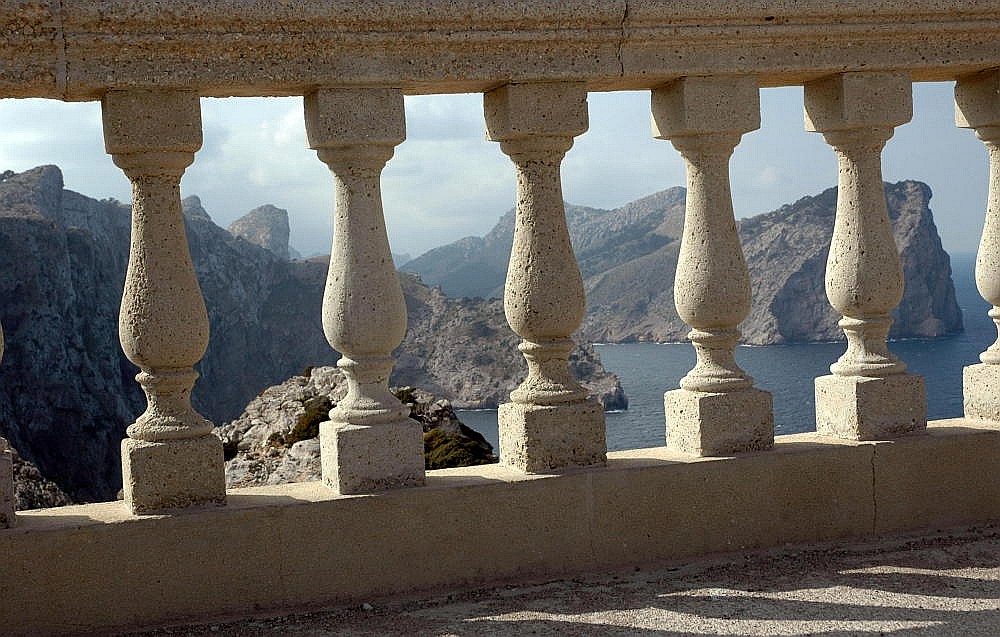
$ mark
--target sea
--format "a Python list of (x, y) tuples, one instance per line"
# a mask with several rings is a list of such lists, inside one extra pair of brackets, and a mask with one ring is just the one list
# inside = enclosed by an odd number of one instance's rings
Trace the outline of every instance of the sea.
[[(664, 446), (666, 431), (662, 393), (678, 387), (679, 380), (694, 366), (694, 351), (689, 343), (596, 344), (605, 368), (618, 375), (629, 402), (628, 410), (606, 413), (608, 449), (612, 451)], [(974, 282), (975, 255), (959, 254), (950, 256), (957, 299), (963, 313), (964, 331), (939, 338), (893, 340), (889, 348), (908, 365), (908, 371), (924, 377), (927, 390), (929, 419), (960, 417), (963, 411), (962, 384), (962, 367), (979, 362), (978, 355), (997, 339), (997, 330), (987, 313), (990, 305), (980, 297)], [(755, 378), (755, 386), (772, 393), (776, 435), (815, 431), (814, 377), (829, 374), (829, 367), (845, 350), (845, 342), (738, 346), (736, 356), (741, 367)], [(459, 410), (460, 420), (481, 433), (498, 450), (497, 410)]]

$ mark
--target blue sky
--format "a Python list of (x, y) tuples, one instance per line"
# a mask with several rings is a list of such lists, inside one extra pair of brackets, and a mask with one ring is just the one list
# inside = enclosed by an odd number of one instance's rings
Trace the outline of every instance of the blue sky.
[[(465, 236), (484, 234), (515, 201), (512, 165), (495, 144), (484, 140), (481, 95), (411, 97), (406, 100), (408, 139), (396, 151), (383, 176), (383, 198), (393, 251), (414, 255)], [(326, 168), (306, 146), (300, 98), (242, 99), (203, 99), (204, 145), (181, 185), (184, 195), (198, 194), (215, 221), (224, 227), (253, 208), (268, 202), (290, 211), (293, 246), (306, 255), (329, 252), (331, 236), (332, 183)], [(972, 132), (954, 127), (952, 84), (914, 84), (914, 118), (887, 145), (883, 163), (885, 180), (919, 179), (928, 183), (935, 194), (931, 204), (945, 247), (952, 252), (975, 252), (984, 215), (988, 177), (986, 152)], [(651, 138), (648, 92), (590, 94), (590, 131), (579, 138), (563, 164), (564, 195), (569, 202), (610, 209), (656, 191), (684, 183), (684, 164), (669, 142)], [(836, 161), (820, 134), (804, 132), (801, 87), (762, 90), (762, 129), (746, 135), (730, 163), (736, 216), (754, 216), (836, 184)], [(31, 100), (0, 100), (0, 169), (24, 170), (42, 164), (60, 165), (68, 188), (96, 198), (129, 199), (129, 183), (104, 152), (98, 104)]]

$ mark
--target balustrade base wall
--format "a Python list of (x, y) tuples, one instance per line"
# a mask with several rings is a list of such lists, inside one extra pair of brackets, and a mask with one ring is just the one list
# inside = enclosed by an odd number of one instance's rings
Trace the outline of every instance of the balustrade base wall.
[(964, 413), (967, 418), (978, 418), (995, 421), (1000, 421), (1000, 365), (986, 364), (977, 364), (968, 366), (963, 369), (963, 381)]
[(330, 421), (320, 422), (320, 438), (322, 471), (326, 484), (340, 494), (350, 494), (404, 487), (418, 486), (424, 483), (423, 431), (420, 424), (410, 418), (398, 422), (370, 425), (353, 425)]
[(724, 455), (749, 451), (765, 450), (772, 446), (774, 441), (772, 398), (770, 393), (756, 388), (722, 393), (697, 392), (681, 389), (669, 391), (664, 394), (664, 400), (667, 428), (667, 444), (669, 448), (684, 453), (709, 456)]
[(222, 441), (214, 435), (206, 435), (198, 438), (160, 442), (151, 442), (128, 438), (122, 441), (123, 488), (125, 503), (138, 513), (209, 503), (225, 504), (226, 498)]
[(827, 375), (815, 378), (816, 421), (818, 433), (853, 440), (882, 440), (909, 433), (923, 430), (927, 424), (925, 383), (922, 377), (909, 374), (898, 374), (880, 378), (856, 376)]
[(597, 400), (590, 399), (582, 401), (547, 406), (506, 403), (501, 405), (498, 412), (499, 428), (499, 450), (502, 460), (507, 466), (528, 472), (541, 472), (560, 467), (584, 466), (604, 463), (606, 459), (606, 430), (603, 406)]
[(17, 527), (0, 531), (0, 555), (4, 556), (4, 577), (0, 579), (0, 623), (6, 634), (80, 633), (318, 608), (323, 605), (357, 603), (403, 593), (461, 588), (692, 557), (719, 552), (880, 536), (887, 533), (962, 525), (1000, 519), (1000, 472), (982, 470), (1000, 458), (1000, 424), (958, 419), (931, 423), (926, 433), (883, 442), (846, 441), (810, 433), (776, 437), (774, 450), (722, 458), (693, 457), (663, 448), (609, 453), (607, 465), (538, 476), (495, 464), (428, 472), (426, 487), (359, 496), (338, 496), (318, 482), (230, 490), (228, 506), (192, 508), (166, 515), (133, 516), (120, 501), (19, 513)]

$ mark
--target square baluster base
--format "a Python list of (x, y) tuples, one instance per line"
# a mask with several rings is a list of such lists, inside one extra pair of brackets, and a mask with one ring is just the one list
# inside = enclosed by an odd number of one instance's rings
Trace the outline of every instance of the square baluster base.
[(984, 364), (969, 365), (963, 369), (963, 381), (964, 415), (968, 418), (980, 419), (1000, 422), (1000, 365)]
[(15, 526), (15, 490), (13, 476), (13, 461), (12, 454), (6, 447), (6, 442), (0, 437), (0, 529)]
[(607, 458), (605, 420), (603, 406), (596, 400), (588, 399), (581, 401), (546, 406), (521, 404), (512, 402), (501, 404), (498, 412), (500, 459), (502, 464), (527, 473), (540, 472), (576, 466), (585, 466), (605, 463)]
[(827, 375), (815, 378), (816, 417), (817, 433), (852, 440), (883, 440), (926, 429), (926, 395), (923, 377), (909, 374), (898, 374), (890, 376), (875, 378), (871, 377)]
[(151, 442), (126, 438), (122, 443), (123, 490), (125, 503), (133, 513), (139, 514), (203, 504), (225, 504), (226, 499), (223, 451), (221, 439), (213, 435), (206, 435), (199, 438), (158, 442)]
[(703, 456), (718, 456), (767, 449), (773, 446), (774, 436), (772, 398), (770, 393), (756, 388), (749, 388), (744, 390), (715, 393), (690, 391), (682, 389), (669, 391), (664, 394), (664, 402), (667, 431), (667, 446), (671, 449), (685, 453)]
[(320, 422), (320, 445), (323, 483), (341, 494), (358, 494), (398, 488), (424, 485), (425, 480), (423, 434), (422, 426), (411, 418), (402, 421), (373, 425), (354, 425), (331, 421)]

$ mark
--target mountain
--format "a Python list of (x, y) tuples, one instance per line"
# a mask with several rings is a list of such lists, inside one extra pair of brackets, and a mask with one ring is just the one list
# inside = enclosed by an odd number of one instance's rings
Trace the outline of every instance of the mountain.
[(268, 250), (283, 259), (290, 259), (289, 241), (290, 229), (287, 210), (267, 204), (251, 211), (235, 221), (229, 226), (228, 231), (234, 236), (243, 238), (253, 244)]
[[(588, 311), (577, 336), (588, 342), (683, 341), (689, 329), (678, 319), (673, 300), (673, 285), (683, 226), (685, 189), (672, 188), (609, 211), (567, 205), (567, 221), (587, 292)], [(825, 265), (833, 228), (837, 191), (835, 187), (772, 212), (739, 221), (739, 231), (754, 287), (750, 316), (741, 324), (744, 342), (758, 344), (836, 340), (844, 337), (836, 323), (840, 317), (826, 300), (824, 284)], [(938, 336), (963, 329), (961, 312), (956, 302), (948, 255), (943, 251), (929, 206), (931, 188), (919, 182), (905, 181), (886, 185), (886, 194), (896, 242), (902, 256), (906, 286), (890, 336), (894, 338)], [(510, 210), (485, 238), (470, 237), (431, 251), (409, 262), (403, 269), (415, 273), (450, 296), (500, 296), (512, 239), (514, 214)], [(471, 272), (485, 277), (477, 286)]]
[[(119, 446), (126, 427), (145, 409), (145, 400), (134, 378), (137, 369), (122, 355), (117, 334), (117, 319), (128, 256), (130, 207), (113, 200), (97, 201), (63, 188), (61, 171), (52, 165), (17, 174), (3, 172), (0, 181), (0, 315), (8, 344), (0, 368), (0, 434), (75, 500), (111, 500), (121, 486)], [(207, 353), (197, 368), (201, 375), (193, 394), (194, 406), (219, 425), (237, 417), (260, 390), (279, 383), (310, 366), (334, 365), (339, 357), (326, 342), (321, 325), (321, 304), (327, 269), (324, 259), (290, 261), (280, 245), (265, 249), (216, 225), (195, 196), (183, 200), (188, 243), (210, 317), (211, 335)], [(407, 282), (408, 306), (422, 308), (411, 317), (410, 332), (400, 354), (410, 348), (417, 353), (391, 377), (393, 385), (419, 385), (410, 379), (427, 380), (435, 393), (458, 404), (489, 405), (501, 400), (526, 372), (513, 333), (505, 337), (512, 344), (499, 365), (492, 358), (498, 338), (487, 343), (471, 337), (451, 344), (424, 324), (440, 324), (453, 318), (438, 315), (456, 310), (448, 300), (426, 304), (435, 293), (414, 279)], [(603, 370), (595, 354), (579, 354), (596, 381), (595, 392), (609, 389), (618, 407), (624, 399), (616, 378)], [(463, 304), (462, 319), (495, 327), (495, 307)], [(481, 366), (499, 376), (459, 387), (441, 376), (456, 368), (471, 377)], [(432, 341), (424, 343), (412, 334), (423, 334)]]
[[(566, 204), (567, 221), (578, 263), (585, 278), (594, 275), (647, 253), (669, 243), (679, 236), (683, 226), (684, 188), (673, 188), (633, 202), (613, 211)], [(429, 285), (438, 287), (450, 297), (471, 297), (502, 298), (504, 282), (511, 248), (515, 217), (514, 209), (502, 216), (492, 231), (483, 237), (467, 237), (450, 244), (433, 249), (403, 265), (400, 270), (417, 274)]]

